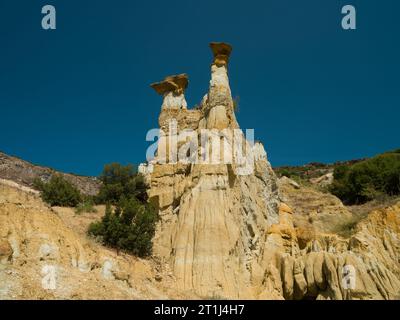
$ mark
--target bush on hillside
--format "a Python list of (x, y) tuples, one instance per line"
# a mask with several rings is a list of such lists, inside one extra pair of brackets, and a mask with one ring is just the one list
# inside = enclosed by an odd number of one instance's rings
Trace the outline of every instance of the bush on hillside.
[(88, 231), (89, 234), (96, 237), (100, 237), (105, 244), (115, 248), (120, 249), (141, 257), (145, 257), (151, 254), (152, 250), (152, 239), (154, 235), (156, 222), (158, 218), (155, 210), (148, 204), (143, 204), (134, 197), (128, 199), (123, 199), (113, 211), (111, 206), (107, 205), (105, 214), (101, 221), (91, 224)]
[(41, 191), (41, 196), (43, 200), (47, 203), (52, 206), (73, 207), (77, 206), (80, 202), (82, 197), (78, 189), (60, 175), (53, 175), (50, 180), (46, 183), (37, 178), (34, 182), (34, 186)]
[(391, 196), (400, 194), (400, 154), (398, 149), (392, 152), (388, 152), (366, 160), (357, 163), (350, 166), (340, 166), (335, 169), (334, 174), (334, 180), (329, 190), (347, 204), (360, 204), (377, 198), (382, 195), (387, 195)]
[(109, 203), (116, 204), (123, 198), (135, 197), (144, 203), (147, 200), (146, 187), (142, 176), (136, 173), (132, 165), (123, 166), (117, 163), (112, 163), (105, 166), (100, 178), (103, 183), (101, 187), (95, 202), (104, 204)]
[[(147, 187), (142, 176), (136, 173), (132, 165), (123, 166), (117, 163), (113, 163), (105, 166), (100, 178), (103, 183), (96, 199), (98, 203), (107, 203), (105, 214), (101, 221), (91, 224), (88, 231), (90, 235), (101, 238), (104, 244), (119, 249), (126, 251), (141, 257), (145, 257), (151, 254), (152, 248), (152, 242), (158, 217), (157, 213), (147, 202)], [(111, 204), (115, 208), (113, 211)]]

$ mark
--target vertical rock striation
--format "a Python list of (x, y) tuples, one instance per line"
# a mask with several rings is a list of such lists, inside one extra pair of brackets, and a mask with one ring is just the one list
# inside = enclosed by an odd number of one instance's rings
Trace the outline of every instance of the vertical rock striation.
[[(208, 297), (219, 296), (237, 298), (246, 298), (254, 296), (252, 285), (253, 269), (262, 270), (258, 262), (262, 249), (264, 232), (267, 227), (278, 221), (278, 193), (275, 176), (268, 161), (263, 146), (259, 143), (253, 146), (240, 132), (238, 141), (234, 140), (233, 129), (239, 129), (235, 116), (228, 75), (228, 62), (232, 47), (224, 43), (210, 43), (214, 58), (211, 68), (211, 78), (209, 91), (202, 100), (199, 109), (189, 110), (181, 103), (184, 85), (178, 85), (176, 77), (167, 77), (164, 81), (151, 86), (159, 93), (165, 95), (159, 122), (161, 128), (167, 133), (166, 123), (172, 119), (176, 120), (177, 130), (192, 129), (200, 140), (201, 129), (208, 129), (211, 134), (207, 139), (223, 139), (222, 150), (210, 150), (210, 158), (223, 154), (222, 158), (231, 156), (233, 160), (213, 163), (155, 163), (153, 171), (150, 175), (151, 187), (149, 194), (151, 200), (158, 206), (161, 217), (154, 243), (154, 253), (172, 265), (177, 284), (181, 289), (192, 291), (201, 296)], [(254, 159), (250, 174), (241, 174), (240, 170), (243, 165), (234, 150), (236, 146), (248, 152), (245, 158)], [(163, 142), (159, 144), (158, 161), (164, 147)], [(195, 153), (200, 156), (204, 150), (199, 147)]]
[[(316, 191), (305, 193), (302, 187), (292, 182), (297, 190), (287, 198), (283, 179), (279, 186), (262, 144), (250, 141), (239, 128), (235, 115), (228, 75), (228, 63), (232, 48), (227, 43), (210, 43), (213, 57), (209, 90), (197, 108), (188, 110), (184, 94), (189, 81), (186, 75), (171, 76), (151, 86), (164, 97), (158, 123), (163, 133), (159, 138), (156, 156), (150, 164), (139, 166), (150, 186), (149, 198), (157, 207), (161, 216), (154, 241), (154, 254), (172, 269), (178, 290), (206, 298), (313, 299), (395, 299), (400, 297), (400, 266), (399, 262), (400, 242), (400, 209), (399, 205), (385, 211), (373, 213), (357, 226), (357, 232), (347, 240), (330, 231), (340, 224), (334, 222), (338, 219), (351, 219), (351, 213), (335, 197), (320, 194), (315, 196), (318, 201), (318, 208), (323, 207), (327, 213), (321, 214), (311, 230), (298, 228), (307, 225), (299, 217), (302, 211), (301, 206), (295, 204), (303, 200), (312, 210), (316, 206), (311, 197)], [(281, 201), (280, 191), (285, 201), (294, 204), (294, 210)], [(353, 279), (344, 277), (350, 270), (354, 270)], [(182, 162), (181, 154), (188, 156)], [(213, 148), (214, 143), (221, 148)], [(298, 215), (295, 220), (296, 206)]]

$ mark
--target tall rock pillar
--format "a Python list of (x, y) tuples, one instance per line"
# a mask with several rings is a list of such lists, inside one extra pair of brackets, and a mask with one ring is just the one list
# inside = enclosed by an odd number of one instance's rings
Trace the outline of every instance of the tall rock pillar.
[(228, 63), (232, 48), (229, 44), (212, 42), (210, 46), (214, 56), (213, 62), (211, 66), (211, 76), (210, 85), (205, 112), (206, 116), (206, 125), (207, 129), (215, 129), (222, 130), (226, 128), (237, 128), (238, 126), (234, 113), (233, 101), (230, 88), (228, 74)]
[(167, 76), (163, 81), (151, 84), (151, 87), (159, 94), (163, 96), (163, 102), (161, 108), (161, 112), (159, 116), (159, 127), (161, 131), (158, 144), (157, 153), (157, 160), (162, 163), (170, 162), (174, 163), (176, 160), (176, 149), (178, 129), (179, 129), (176, 120), (179, 116), (179, 113), (183, 110), (187, 110), (187, 104), (184, 93), (188, 85), (188, 76), (185, 74)]

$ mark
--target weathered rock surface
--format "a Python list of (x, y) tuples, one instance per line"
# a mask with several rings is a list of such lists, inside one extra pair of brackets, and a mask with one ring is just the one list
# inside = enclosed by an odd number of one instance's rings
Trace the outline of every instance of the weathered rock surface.
[[(282, 271), (282, 281), (286, 299), (400, 299), (400, 266), (399, 262), (400, 248), (400, 203), (388, 207), (373, 211), (354, 225), (352, 232), (345, 237), (341, 237), (337, 234), (341, 227), (345, 228), (347, 223), (355, 224), (351, 213), (335, 196), (322, 193), (307, 187), (295, 188), (286, 182), (281, 180), (279, 184), (282, 196), (288, 203), (295, 205), (292, 220), (297, 226), (295, 232), (297, 241), (295, 253), (283, 258), (289, 260), (291, 264), (301, 266), (307, 289), (304, 289), (304, 278), (300, 276), (297, 294), (293, 288), (297, 272)], [(312, 220), (304, 219), (308, 212), (312, 214)], [(350, 270), (350, 276), (346, 277), (346, 270)], [(284, 260), (283, 265), (289, 263)]]
[(313, 184), (317, 185), (321, 187), (325, 187), (330, 185), (331, 184), (332, 184), (334, 178), (333, 176), (333, 172), (329, 172), (329, 173), (323, 175), (317, 178), (311, 178), (310, 181)]
[(26, 161), (5, 154), (0, 152), (0, 178), (13, 181), (23, 186), (32, 187), (35, 179), (38, 178), (44, 181), (48, 181), (55, 174), (60, 174), (67, 180), (77, 187), (82, 193), (89, 195), (96, 195), (100, 186), (100, 181), (95, 178), (57, 172), (50, 168), (34, 165)]
[(352, 214), (342, 203), (338, 198), (328, 193), (323, 193), (311, 187), (300, 186), (292, 180), (282, 176), (278, 181), (281, 199), (291, 207), (295, 209), (296, 213), (294, 217), (294, 223), (297, 228), (306, 230), (312, 228), (316, 229), (320, 232), (328, 232), (335, 233), (343, 226), (349, 223), (353, 218)]
[[(159, 144), (159, 152), (149, 166), (143, 166), (142, 171), (151, 187), (149, 193), (150, 200), (158, 206), (161, 218), (154, 242), (154, 254), (170, 265), (179, 289), (204, 297), (277, 299), (393, 299), (399, 295), (399, 240), (397, 228), (400, 211), (398, 206), (374, 213), (367, 219), (359, 223), (357, 231), (350, 236), (341, 236), (339, 231), (354, 223), (353, 214), (334, 196), (309, 188), (305, 188), (285, 177), (278, 182), (267, 159), (266, 152), (260, 143), (250, 146), (245, 137), (241, 138), (254, 160), (254, 171), (240, 165), (234, 151), (232, 163), (182, 163), (178, 161), (160, 162), (161, 149), (168, 143), (172, 146), (171, 135)], [(179, 136), (179, 130), (190, 128), (200, 134), (201, 129), (230, 130), (240, 128), (235, 117), (228, 75), (228, 62), (232, 47), (223, 43), (212, 43), (211, 48), (214, 54), (209, 91), (196, 110), (172, 107), (166, 109), (165, 96), (159, 121), (160, 127), (165, 131), (171, 119), (176, 119), (176, 131), (172, 135)], [(237, 144), (228, 135), (224, 135), (223, 157), (230, 154)], [(193, 114), (190, 123), (186, 121), (188, 114)], [(327, 177), (315, 183), (326, 183)], [(388, 213), (392, 223), (386, 223)], [(197, 152), (202, 153), (201, 146)]]
[[(277, 179), (268, 161), (267, 153), (261, 143), (252, 144), (241, 134), (236, 141), (229, 131), (240, 128), (235, 117), (228, 75), (228, 63), (232, 47), (223, 43), (212, 43), (211, 48), (214, 56), (209, 91), (196, 109), (188, 109), (184, 95), (188, 82), (187, 75), (172, 76), (151, 86), (164, 97), (158, 124), (165, 134), (160, 137), (155, 159), (138, 167), (150, 186), (149, 199), (159, 209), (160, 219), (154, 239), (154, 258), (143, 260), (105, 248), (86, 236), (87, 225), (104, 214), (104, 208), (98, 208), (99, 213), (76, 216), (70, 208), (50, 208), (41, 201), (37, 192), (28, 188), (34, 177), (50, 177), (51, 170), (36, 167), (0, 154), (0, 176), (14, 181), (0, 179), (0, 299), (60, 299), (224, 298), (261, 299), (400, 299), (400, 202), (373, 211), (368, 214), (357, 215), (342, 204), (336, 197), (309, 187), (305, 187), (287, 178)], [(224, 147), (217, 151), (194, 143), (204, 129), (212, 130), (207, 139), (216, 138)], [(200, 161), (179, 161), (174, 152), (174, 142), (180, 147), (194, 144), (192, 156), (200, 156)], [(191, 129), (194, 133), (181, 141), (174, 141), (179, 131)], [(89, 193), (96, 189), (80, 186)], [(170, 131), (171, 119), (175, 127)], [(210, 161), (216, 156), (220, 161)]]
[[(161, 220), (154, 242), (154, 253), (172, 266), (179, 289), (191, 291), (200, 296), (207, 297), (218, 296), (236, 298), (248, 298), (257, 296), (253, 286), (254, 280), (262, 281), (264, 267), (258, 262), (263, 245), (263, 234), (268, 227), (278, 221), (278, 193), (275, 176), (261, 143), (251, 147), (242, 134), (240, 139), (245, 147), (252, 150), (252, 155), (256, 160), (252, 174), (240, 174), (249, 168), (238, 163), (232, 151), (235, 147), (233, 137), (228, 135), (225, 141), (223, 158), (230, 156), (235, 160), (231, 163), (172, 163), (164, 164), (155, 162), (152, 173), (147, 175), (151, 185), (150, 200), (157, 204), (160, 211)], [(229, 130), (239, 128), (233, 110), (233, 103), (228, 76), (228, 63), (231, 46), (221, 43), (212, 43), (211, 47), (214, 54), (214, 61), (211, 67), (211, 78), (209, 91), (204, 97), (198, 110), (183, 110), (175, 114), (165, 107), (165, 94), (160, 119), (160, 126), (164, 131), (164, 125), (171, 119), (177, 119), (177, 130), (189, 128), (200, 134), (200, 129)], [(185, 119), (189, 113), (195, 114), (189, 124)], [(160, 143), (159, 150), (164, 146)], [(161, 152), (157, 154), (159, 160)]]
[[(98, 207), (99, 214), (75, 215), (73, 209), (65, 208), (50, 208), (42, 202), (38, 195), (25, 189), (17, 188), (11, 184), (6, 184), (0, 181), (0, 300), (5, 299), (148, 299), (185, 298), (190, 297), (173, 288), (173, 277), (160, 263), (138, 259), (106, 248), (86, 237), (86, 231), (89, 223), (99, 218), (104, 212), (104, 207)], [(155, 276), (159, 273), (163, 274), (162, 281), (157, 281)]]

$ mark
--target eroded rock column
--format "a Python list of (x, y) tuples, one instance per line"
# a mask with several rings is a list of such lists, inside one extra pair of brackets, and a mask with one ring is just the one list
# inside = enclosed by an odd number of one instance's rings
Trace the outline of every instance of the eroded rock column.
[[(209, 129), (206, 139), (216, 140), (218, 148), (210, 147), (202, 142), (198, 151), (209, 150), (210, 159), (220, 155), (217, 161), (183, 164), (156, 164), (151, 175), (152, 183), (149, 198), (157, 203), (161, 217), (153, 243), (154, 254), (170, 265), (176, 281), (176, 286), (183, 291), (194, 292), (200, 297), (210, 298), (215, 297), (246, 298), (253, 297), (256, 293), (253, 278), (263, 279), (265, 267), (258, 264), (263, 246), (263, 236), (267, 227), (277, 215), (277, 210), (274, 205), (278, 202), (278, 195), (274, 189), (275, 177), (261, 145), (254, 151), (259, 170), (250, 170), (244, 175), (239, 176), (235, 169), (242, 166), (237, 161), (235, 147), (252, 151), (250, 143), (240, 131), (236, 147), (233, 129), (239, 129), (234, 113), (234, 107), (229, 83), (227, 66), (232, 47), (225, 43), (210, 43), (214, 57), (211, 69), (211, 78), (209, 91), (197, 109), (185, 111), (180, 99), (186, 86), (183, 78), (170, 77), (152, 87), (165, 97), (159, 121), (161, 129), (167, 131), (167, 120), (177, 117), (178, 130), (189, 128), (196, 130), (197, 136), (201, 138), (203, 129)], [(230, 154), (232, 162), (224, 162)], [(160, 145), (166, 145), (168, 140), (164, 140)]]
[(184, 93), (188, 85), (188, 78), (186, 74), (167, 76), (163, 81), (151, 84), (151, 87), (159, 94), (163, 96), (163, 101), (159, 118), (159, 127), (161, 131), (158, 143), (157, 156), (157, 160), (161, 163), (172, 163), (176, 162), (177, 155), (176, 152), (176, 141), (179, 128), (176, 120), (180, 111), (187, 110), (187, 104)]
[(232, 48), (229, 44), (212, 42), (210, 46), (214, 56), (213, 62), (211, 66), (211, 76), (210, 85), (205, 113), (206, 115), (206, 125), (207, 129), (216, 129), (221, 130), (227, 128), (237, 128), (238, 126), (234, 114), (233, 101), (230, 88), (228, 74), (228, 63)]
[(187, 103), (185, 99), (184, 93), (188, 85), (188, 78), (186, 74), (181, 74), (179, 75), (174, 75), (166, 77), (163, 81), (151, 84), (151, 87), (159, 94), (163, 96), (162, 110), (174, 110), (187, 109)]

